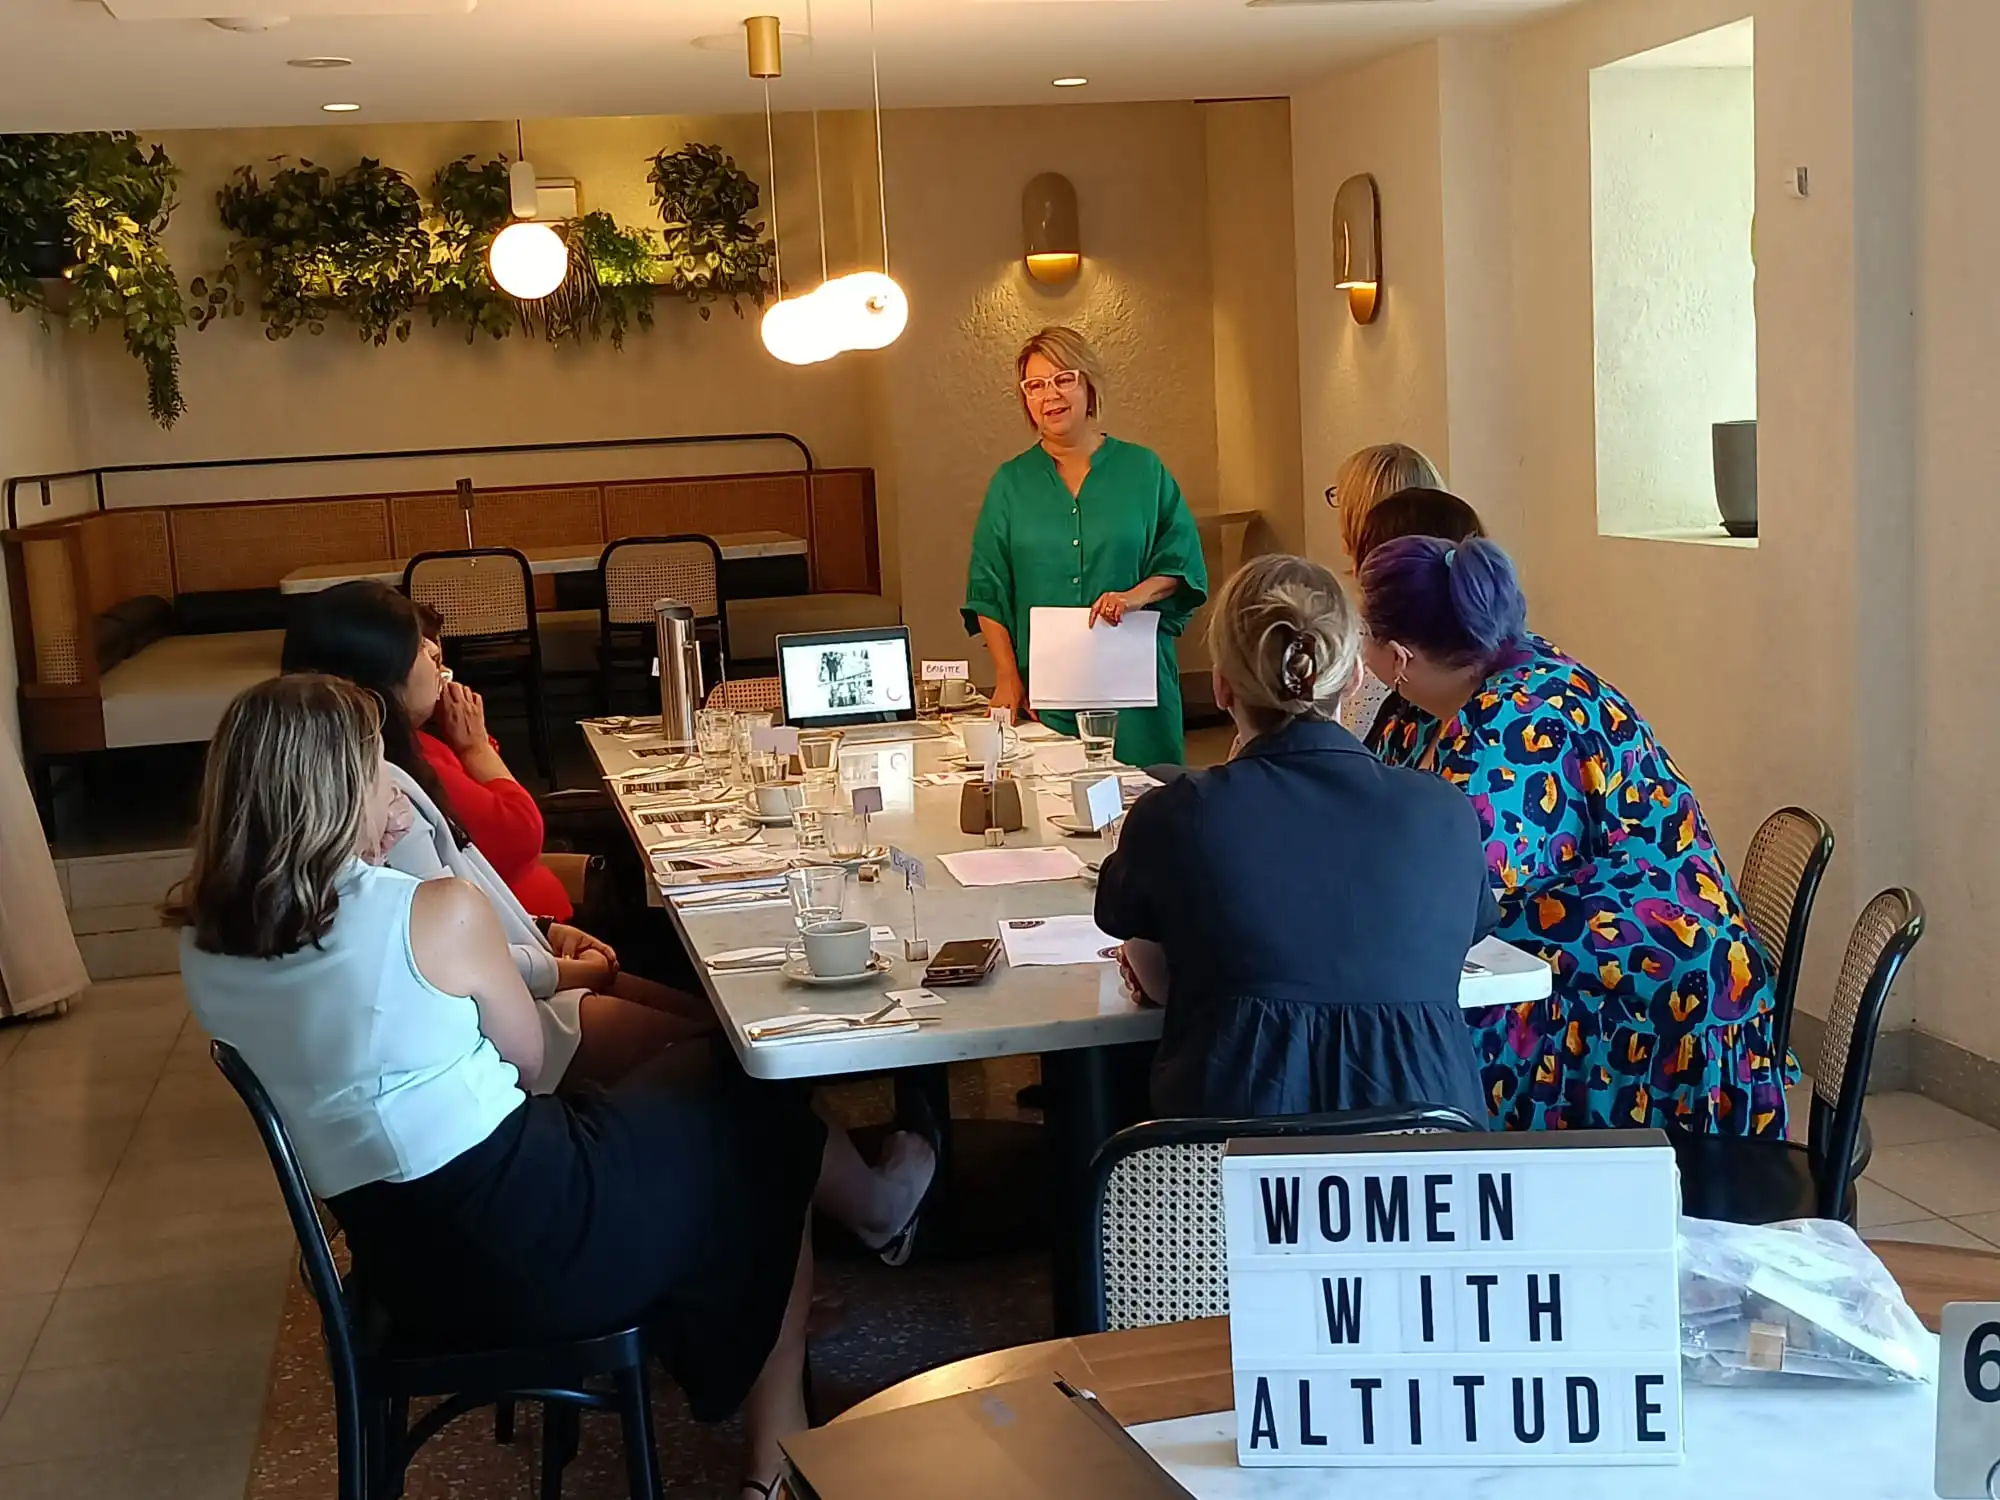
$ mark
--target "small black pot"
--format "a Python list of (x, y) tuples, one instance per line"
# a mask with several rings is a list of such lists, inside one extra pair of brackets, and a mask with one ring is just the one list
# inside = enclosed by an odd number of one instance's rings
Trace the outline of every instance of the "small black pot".
[(1724, 529), (1731, 537), (1754, 538), (1758, 535), (1758, 502), (1757, 423), (1753, 420), (1714, 423), (1712, 433), (1713, 465), (1717, 506)]
[(25, 245), (26, 269), (31, 276), (45, 280), (60, 278), (75, 261), (67, 225), (57, 221), (35, 227)]

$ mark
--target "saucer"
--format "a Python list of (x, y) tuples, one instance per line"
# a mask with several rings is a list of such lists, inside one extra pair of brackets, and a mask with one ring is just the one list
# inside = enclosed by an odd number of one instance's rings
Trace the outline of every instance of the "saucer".
[(1067, 837), (1082, 839), (1087, 838), (1100, 838), (1102, 830), (1092, 828), (1076, 819), (1073, 814), (1051, 814), (1046, 821)]
[(775, 828), (791, 826), (793, 820), (791, 810), (781, 814), (767, 814), (760, 811), (753, 797), (746, 795), (741, 799), (744, 810), (744, 816), (764, 828)]
[(823, 976), (812, 973), (803, 955), (789, 956), (779, 971), (787, 981), (812, 987), (835, 987), (849, 985), (874, 979), (891, 972), (895, 962), (884, 954), (872, 953), (869, 964), (865, 969), (851, 974), (836, 976)]
[(839, 856), (825, 852), (825, 862), (845, 867), (850, 870), (857, 870), (866, 865), (882, 863), (889, 858), (889, 848), (885, 845), (875, 845), (859, 855), (849, 856)]

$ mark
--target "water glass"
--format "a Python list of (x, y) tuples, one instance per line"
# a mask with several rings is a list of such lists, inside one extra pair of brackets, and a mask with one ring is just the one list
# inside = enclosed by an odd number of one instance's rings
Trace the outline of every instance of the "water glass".
[(941, 709), (942, 683), (936, 680), (925, 680), (917, 683), (917, 707), (918, 717), (923, 720), (934, 720), (939, 717)]
[(826, 851), (828, 844), (826, 821), (829, 810), (823, 807), (804, 805), (803, 800), (794, 808), (791, 817), (797, 848), (805, 853), (818, 853)]
[(846, 869), (836, 865), (814, 865), (788, 871), (786, 879), (796, 924), (800, 930), (816, 923), (843, 919), (848, 876)]
[(834, 808), (824, 811), (822, 818), (829, 853), (836, 859), (857, 859), (868, 853), (869, 816), (846, 809)]
[(773, 716), (767, 711), (745, 711), (733, 714), (732, 766), (733, 780), (746, 784), (752, 781), (751, 772), (753, 735), (754, 729), (770, 727)]
[(1117, 710), (1099, 710), (1081, 710), (1076, 715), (1079, 737), (1083, 746), (1085, 764), (1089, 766), (1107, 766), (1115, 763), (1115, 745), (1118, 715)]
[(705, 762), (716, 764), (730, 759), (733, 750), (735, 727), (734, 715), (729, 710), (703, 708), (696, 713), (697, 744)]
[(837, 731), (800, 735), (798, 757), (802, 770), (808, 777), (837, 771), (841, 736)]
[(803, 778), (801, 806), (817, 809), (834, 809), (846, 805), (848, 800), (842, 796), (840, 779), (837, 771), (809, 773)]

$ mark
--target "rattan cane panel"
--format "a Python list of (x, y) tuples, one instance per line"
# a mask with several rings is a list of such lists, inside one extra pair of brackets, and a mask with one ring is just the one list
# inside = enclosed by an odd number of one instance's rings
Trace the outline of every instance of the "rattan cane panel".
[(815, 472), (811, 484), (812, 526), (808, 535), (811, 543), (814, 587), (818, 592), (877, 592), (880, 586), (873, 507), (869, 504), (869, 470)]
[(267, 502), (222, 506), (175, 507), (169, 512), (177, 588), (182, 593), (240, 589), (275, 588), (286, 574), (304, 565), (381, 559), (391, 554), (387, 502), (379, 498)]
[(1114, 1331), (1229, 1313), (1226, 1246), (1220, 1168), (1226, 1144), (1220, 1141), (1161, 1146), (1129, 1155), (1114, 1167), (1105, 1185), (1101, 1224), (1107, 1327)]
[(465, 548), (468, 544), (465, 522), (454, 492), (400, 495), (390, 498), (392, 546), (381, 556), (407, 558), (422, 552)]
[(72, 685), (83, 681), (77, 625), (79, 594), (77, 582), (72, 576), (67, 546), (61, 534), (50, 537), (25, 540), (20, 544), (27, 585), (28, 611), (33, 637), (37, 681), (44, 685)]
[(437, 610), (443, 618), (442, 634), (448, 639), (524, 632), (529, 628), (533, 589), (528, 575), (515, 560), (504, 556), (437, 558), (417, 564), (410, 580), (409, 597)]
[(810, 535), (806, 476), (797, 473), (741, 476), (708, 476), (648, 483), (609, 485), (604, 488), (607, 541), (629, 536), (694, 533), (716, 536), (760, 530), (775, 530), (803, 538)]
[(108, 596), (101, 591), (108, 585), (94, 557), (90, 563), (94, 610), (100, 611), (122, 600), (148, 595), (171, 599), (175, 593), (173, 558), (167, 513), (159, 508), (107, 512), (97, 518), (109, 561)]
[(1877, 895), (1858, 917), (1843, 959), (1825, 1024), (1820, 1056), (1811, 1070), (1814, 1094), (1830, 1107), (1837, 1107), (1859, 1018), (1859, 1006), (1884, 952), (1910, 920), (1912, 913), (1900, 891), (1890, 890)]
[(476, 492), (474, 505), (475, 546), (522, 549), (575, 545), (590, 547), (604, 542), (601, 492), (597, 486)]
[(631, 543), (613, 550), (605, 564), (605, 592), (608, 615), (613, 624), (645, 624), (653, 622), (656, 602), (670, 598), (689, 606), (697, 619), (713, 619), (720, 613), (716, 555), (708, 545), (698, 542)]
[(773, 677), (729, 679), (719, 683), (711, 690), (705, 702), (705, 707), (740, 712), (776, 711), (782, 707), (781, 679)]

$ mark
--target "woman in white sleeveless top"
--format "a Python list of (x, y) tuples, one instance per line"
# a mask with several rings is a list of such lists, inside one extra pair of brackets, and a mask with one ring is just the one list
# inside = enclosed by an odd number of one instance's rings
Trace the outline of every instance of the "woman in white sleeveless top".
[(544, 1033), (487, 895), (461, 879), (422, 880), (379, 866), (396, 790), (383, 760), (378, 700), (345, 681), (300, 673), (259, 684), (231, 704), (210, 748), (191, 873), (168, 913), (181, 927), (182, 976), (198, 1021), (238, 1050), (272, 1096), (312, 1186), (346, 1230), (360, 1287), (407, 1336), (496, 1341), (581, 1337), (641, 1320), (698, 1418), (717, 1421), (742, 1406), (750, 1435), (746, 1491), (765, 1494), (779, 1464), (778, 1438), (806, 1424), (800, 1383), (811, 1273), (806, 1206), (814, 1201), (865, 1237), (885, 1235), (913, 1211), (930, 1171), (868, 1170), (842, 1136), (829, 1137), (802, 1091), (752, 1083), (732, 1068), (705, 1066), (707, 1043), (677, 1047), (659, 1072), (571, 1100), (524, 1094), (520, 1081), (543, 1067)]

